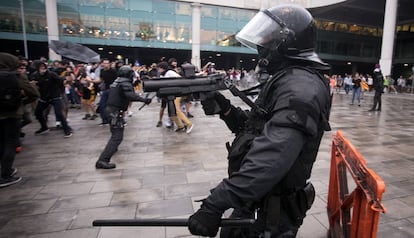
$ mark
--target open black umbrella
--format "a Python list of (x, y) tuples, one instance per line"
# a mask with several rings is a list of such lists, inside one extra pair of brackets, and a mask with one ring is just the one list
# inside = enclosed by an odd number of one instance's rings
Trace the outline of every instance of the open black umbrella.
[(69, 42), (64, 41), (52, 40), (49, 45), (50, 48), (58, 54), (64, 57), (72, 59), (78, 61), (86, 63), (99, 62), (100, 60), (100, 55), (91, 49), (87, 47), (80, 44)]

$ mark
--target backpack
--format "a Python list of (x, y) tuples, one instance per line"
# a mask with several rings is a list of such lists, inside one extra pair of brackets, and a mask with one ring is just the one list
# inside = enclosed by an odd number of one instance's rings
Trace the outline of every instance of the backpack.
[(17, 75), (18, 74), (14, 71), (0, 71), (0, 111), (3, 112), (15, 112), (20, 106), (22, 102), (22, 97), (21, 90), (18, 84)]

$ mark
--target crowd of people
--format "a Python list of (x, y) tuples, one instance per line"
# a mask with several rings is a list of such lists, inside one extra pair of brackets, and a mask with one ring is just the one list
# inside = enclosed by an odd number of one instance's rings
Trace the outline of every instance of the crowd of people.
[[(362, 94), (365, 90), (370, 92), (374, 90), (374, 81), (373, 74), (375, 73), (369, 74), (361, 74), (357, 72), (351, 74), (346, 74), (342, 77), (341, 75), (334, 74), (330, 76), (326, 74), (326, 77), (330, 80), (331, 88), (332, 92), (338, 93), (343, 91), (347, 94), (351, 92), (351, 94), (355, 84), (355, 80), (360, 80), (364, 82), (364, 83), (368, 87), (360, 89)], [(400, 75), (397, 80), (396, 80), (389, 75), (384, 76), (384, 89), (383, 93), (393, 94), (404, 93), (410, 93), (411, 89), (413, 76), (407, 78)]]
[[(7, 137), (16, 139), (6, 140), (13, 143), (13, 154), (22, 151), (21, 138), (27, 135), (22, 128), (33, 121), (33, 117), (39, 122), (39, 129), (35, 131), (35, 135), (49, 134), (51, 126), (62, 129), (64, 138), (70, 138), (74, 133), (68, 118), (69, 109), (85, 111), (82, 120), (100, 120), (99, 126), (110, 126), (111, 119), (106, 110), (111, 86), (119, 76), (119, 70), (126, 64), (121, 60), (102, 59), (100, 63), (81, 63), (75, 64), (69, 60), (59, 60), (51, 61), (44, 58), (30, 60), (20, 56), (16, 57), (6, 53), (2, 53), (3, 61), (2, 70), (18, 73), (19, 77), (27, 84), (25, 90), (32, 90), (24, 93), (25, 97), (31, 96), (30, 100), (25, 100), (18, 114), (11, 116), (16, 119), (18, 130), (17, 136)], [(182, 77), (184, 73), (181, 66), (175, 58), (162, 58), (159, 62), (148, 65), (128, 65), (131, 69), (131, 82), (135, 93), (142, 96), (146, 95), (142, 90), (142, 81), (165, 77)], [(156, 98), (160, 105), (159, 117), (154, 126), (159, 127), (164, 126), (177, 132), (183, 132), (190, 134), (195, 125), (190, 121), (193, 116), (190, 111), (194, 99), (191, 94), (174, 99), (175, 115), (168, 115), (167, 120), (163, 121), (165, 108), (167, 107), (167, 98)], [(197, 72), (198, 75), (209, 75), (217, 72), (214, 63), (210, 62)], [(7, 162), (11, 165), (1, 166), (6, 177), (16, 174), (17, 168), (11, 168), (12, 162)], [(229, 77), (234, 77), (234, 81), (241, 82), (241, 78), (238, 70), (231, 69), (227, 71)], [(134, 114), (131, 109), (132, 102), (128, 102), (128, 107), (122, 112), (125, 117), (130, 117)], [(109, 159), (107, 155), (104, 160), (108, 164), (97, 163), (97, 168), (111, 168), (116, 166), (108, 165)], [(0, 182), (0, 187), (11, 185), (9, 180)], [(53, 123), (51, 112), (54, 114), (56, 125), (49, 125)], [(10, 66), (7, 62), (11, 59), (16, 65)], [(13, 183), (21, 180), (12, 180)], [(10, 117), (6, 113), (5, 118)], [(7, 122), (2, 125), (9, 125)], [(145, 99), (141, 100), (148, 103)]]
[[(380, 96), (383, 94), (411, 93), (413, 76), (406, 78), (401, 76), (396, 80), (389, 75), (383, 76), (379, 64), (375, 64), (373, 71), (367, 74), (362, 74), (358, 72), (351, 74), (346, 74), (343, 76), (335, 74), (331, 75), (325, 75), (325, 77), (330, 83), (330, 88), (331, 94), (344, 92), (346, 95), (351, 94), (350, 106), (356, 104), (361, 107), (361, 99), (364, 99), (365, 92), (374, 92), (374, 104), (378, 104), (380, 106), (375, 111), (381, 111), (381, 107)], [(370, 111), (374, 111), (371, 108)]]

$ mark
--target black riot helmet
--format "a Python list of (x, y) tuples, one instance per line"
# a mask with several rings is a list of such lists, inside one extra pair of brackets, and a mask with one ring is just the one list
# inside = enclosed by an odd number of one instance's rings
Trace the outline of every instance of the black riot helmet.
[(306, 61), (317, 64), (321, 66), (329, 66), (321, 61), (315, 52), (316, 42), (316, 27), (312, 15), (304, 8), (298, 5), (286, 4), (259, 11), (236, 36), (237, 40), (247, 47), (257, 50), (259, 54), (259, 64), (266, 66), (271, 62), (278, 62), (286, 59), (286, 58)]
[(125, 66), (121, 66), (118, 71), (118, 77), (122, 77), (130, 79), (131, 81), (133, 80), (134, 72), (132, 68), (130, 66), (124, 65)]

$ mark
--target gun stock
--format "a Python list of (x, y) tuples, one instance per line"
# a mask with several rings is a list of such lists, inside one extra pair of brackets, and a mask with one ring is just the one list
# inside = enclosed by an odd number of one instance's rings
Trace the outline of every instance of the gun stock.
[[(184, 227), (188, 226), (188, 219), (184, 218), (182, 219), (178, 218), (176, 219), (118, 219), (96, 220), (93, 221), (93, 226), (167, 226)], [(220, 226), (225, 227), (232, 227), (249, 226), (255, 223), (255, 219), (222, 219)]]

